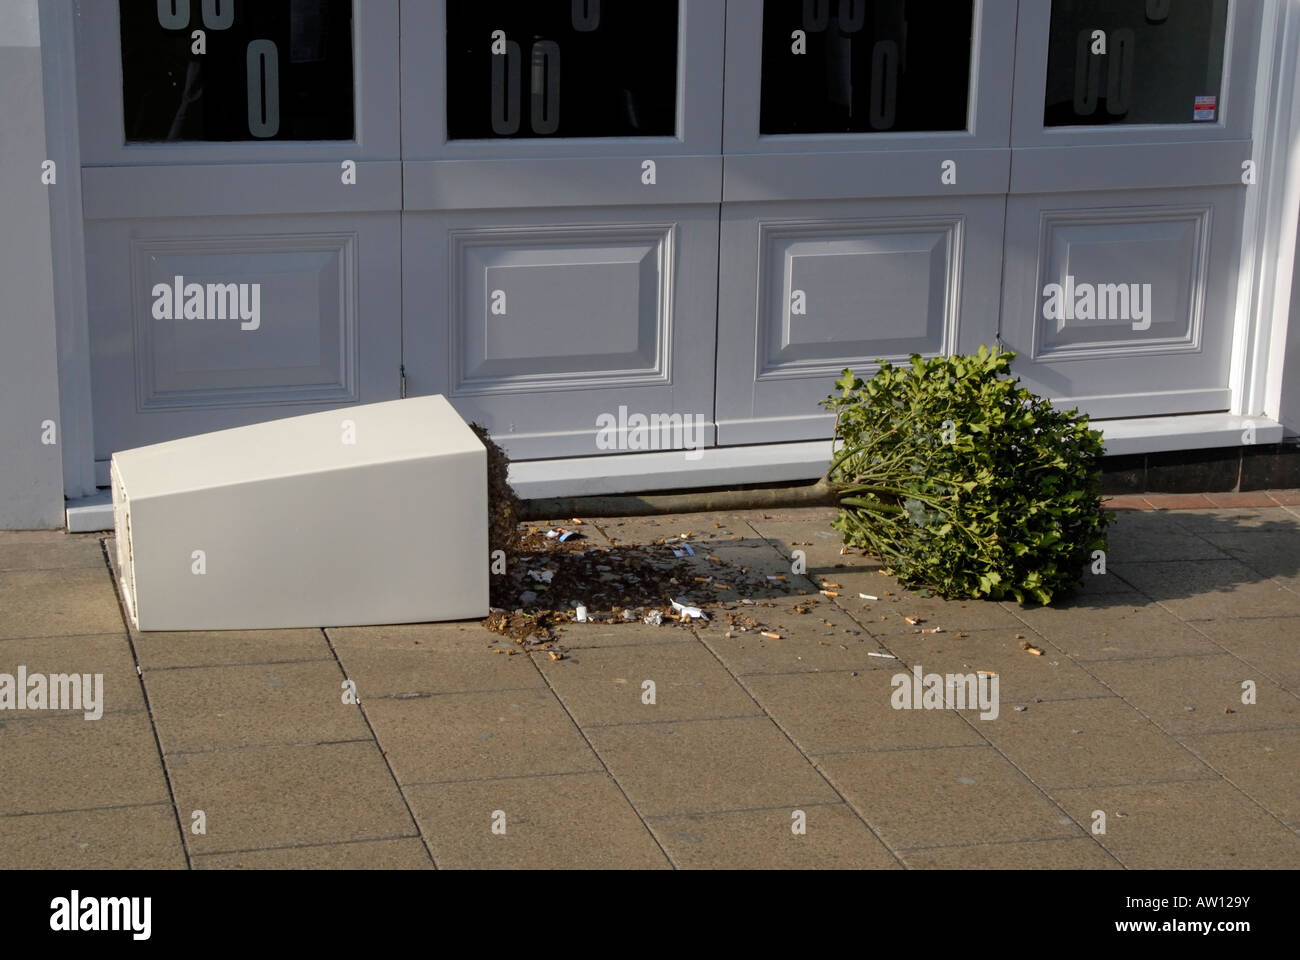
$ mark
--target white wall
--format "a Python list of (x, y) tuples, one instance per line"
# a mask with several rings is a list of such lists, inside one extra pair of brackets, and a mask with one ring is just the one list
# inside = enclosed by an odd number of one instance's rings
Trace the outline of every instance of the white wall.
[(37, 0), (0, 0), (0, 91), (4, 91), (0, 120), (0, 425), (0, 529), (53, 528), (64, 525), (61, 447), (42, 443), (43, 422), (53, 421), (59, 441), (59, 392), (51, 249), (49, 193), (68, 177), (77, 177), (78, 170), (58, 168), (56, 186), (41, 184), (41, 164), (46, 158), (42, 71)]

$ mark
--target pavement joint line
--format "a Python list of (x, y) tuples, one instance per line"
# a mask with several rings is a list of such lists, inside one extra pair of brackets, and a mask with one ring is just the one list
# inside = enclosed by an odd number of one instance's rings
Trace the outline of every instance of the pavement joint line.
[[(86, 723), (84, 711), (76, 709), (60, 710), (61, 711), (43, 710), (6, 711), (0, 714), (0, 727), (10, 723), (19, 724), (78, 720)], [(147, 707), (137, 707), (104, 709), (101, 719), (113, 716), (128, 716), (148, 713)]]
[(622, 727), (693, 723), (701, 723), (744, 720), (754, 720), (771, 719), (766, 713), (755, 713), (757, 714), (698, 717), (633, 721), (620, 721), (584, 724), (586, 729), (602, 729)]
[(272, 852), (378, 842), (407, 839), (420, 839), (420, 832), (414, 833), (378, 836), (329, 841), (300, 843), (209, 851), (195, 854), (195, 859), (200, 860), (209, 857), (247, 853)]
[(1278, 726), (1264, 727), (1255, 727), (1227, 730), (1209, 730), (1192, 733), (1180, 733), (1172, 736), (1180, 741), (1184, 738), (1207, 736), (1228, 736), (1243, 733), (1259, 733), (1300, 731), (1300, 723), (1291, 723)]
[(529, 661), (542, 679), (552, 696), (578, 732), (601, 767), (616, 787), (631, 810), (672, 869), (681, 869), (646, 821), (642, 813), (631, 800), (623, 786), (610, 770), (604, 759), (591, 741), (586, 732), (577, 721), (536, 660), (530, 656)]
[[(1025, 844), (1042, 844), (1062, 842), (1075, 842), (1087, 839), (1086, 835), (1076, 837), (1058, 837), (1036, 838), (1016, 840), (1000, 840), (982, 841), (970, 843), (915, 846), (900, 849), (904, 855), (930, 851), (951, 849), (956, 850), (971, 849), (984, 846), (1005, 846)], [(1081, 829), (1087, 829), (1079, 825)]]
[(1220, 781), (1226, 779), (1223, 775), (1202, 761), (1209, 773), (1201, 776), (1134, 780), (1118, 782), (1093, 782), (1069, 785), (1061, 784), (1043, 788), (1051, 792), (1063, 792), (1075, 790), (1100, 790), (1147, 786), (1158, 786), (1172, 784)]
[[(410, 819), (410, 823), (419, 835), (422, 844), (434, 868), (439, 869), (436, 859), (411, 805), (402, 784), (398, 778), (386, 751), (383, 747), (377, 732), (365, 708), (365, 698), (358, 698), (356, 705), (362, 719), (370, 733), (370, 739), (361, 742), (372, 743), (379, 752), (380, 758), (388, 772), (396, 788)], [(320, 632), (345, 679), (350, 679), (348, 672), (342, 661), (326, 628), (320, 628)]]
[(766, 708), (741, 677), (735, 674), (709, 645), (701, 640), (701, 645), (733, 678), (796, 752), (811, 767), (827, 786), (858, 818), (863, 825), (900, 866), (907, 869), (907, 865), (902, 861), (894, 847), (881, 836), (857, 807), (851, 803), (807, 752), (803, 750), (790, 734)]
[(537, 779), (555, 777), (588, 776), (599, 774), (603, 774), (613, 780), (612, 776), (607, 769), (602, 766), (583, 770), (579, 770), (502, 776), (461, 778), (448, 780), (429, 780), (407, 781), (406, 787), (438, 786), (453, 784), (482, 783), (501, 781), (507, 781)]
[[(692, 642), (693, 638), (689, 637), (678, 639), (652, 640), (640, 642), (635, 641), (613, 644), (592, 644), (586, 645), (571, 643), (568, 639), (569, 634), (565, 631), (563, 638), (566, 651), (614, 649), (632, 647), (669, 646)], [(525, 651), (531, 656), (536, 657), (546, 651)]]
[[(70, 634), (66, 635), (66, 639), (93, 640), (113, 638), (128, 639), (127, 632), (123, 632)], [(52, 639), (52, 637), (28, 636), (12, 637), (0, 638), (0, 644), (33, 640)]]
[(359, 701), (403, 701), (424, 700), (447, 696), (464, 695), (472, 695), (488, 693), (513, 692), (530, 691), (540, 689), (534, 685), (524, 686), (490, 687), (481, 689), (465, 690), (438, 691), (434, 692), (416, 691), (370, 695)]
[(0, 819), (62, 814), (94, 812), (113, 810), (140, 808), (158, 806), (172, 806), (171, 801), (167, 799), (161, 799), (156, 801), (151, 801), (100, 806), (59, 809), (7, 812), (0, 812)]
[(318, 657), (300, 658), (280, 660), (255, 661), (232, 663), (186, 664), (156, 667), (141, 667), (142, 671), (146, 673), (154, 673), (208, 669), (219, 669), (266, 666), (290, 665), (308, 663), (330, 662), (333, 658), (326, 656)]
[(160, 768), (176, 819), (176, 824), (187, 869), (193, 870), (192, 853), (189, 846), (187, 832), (163, 749), (158, 723), (153, 711), (139, 656), (129, 629), (129, 619), (126, 612), (118, 580), (114, 573), (113, 563), (107, 549), (107, 537), (98, 540), (110, 584), (118, 603), (118, 610), (137, 671), (137, 678), (144, 701)]
[(788, 811), (792, 808), (819, 808), (842, 807), (848, 808), (846, 804), (842, 801), (835, 801), (793, 802), (785, 804), (760, 806), (756, 807), (708, 809), (702, 810), (653, 815), (645, 818), (647, 822), (672, 820), (686, 817), (709, 816), (739, 813), (765, 812), (776, 811)]
[(321, 741), (282, 741), (231, 746), (172, 750), (166, 751), (163, 757), (183, 757), (215, 754), (293, 748), (340, 745), (355, 743), (373, 743), (373, 736)]
[(535, 691), (539, 689), (536, 685), (523, 686), (495, 687), (481, 689), (467, 690), (454, 690), (429, 693), (421, 692), (414, 696), (406, 696), (395, 694), (369, 695), (358, 699), (358, 704), (363, 704), (368, 701), (385, 700), (421, 700), (442, 697), (469, 696), (490, 693)]

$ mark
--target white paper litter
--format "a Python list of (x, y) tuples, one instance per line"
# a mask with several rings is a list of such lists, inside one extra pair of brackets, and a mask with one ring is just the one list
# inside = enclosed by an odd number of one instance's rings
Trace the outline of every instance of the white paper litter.
[(709, 620), (708, 616), (699, 607), (687, 606), (673, 599), (672, 604), (673, 608), (684, 618)]

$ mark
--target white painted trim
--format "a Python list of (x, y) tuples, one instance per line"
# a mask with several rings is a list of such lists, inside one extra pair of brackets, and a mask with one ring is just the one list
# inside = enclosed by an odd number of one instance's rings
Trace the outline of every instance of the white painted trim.
[(1261, 31), (1253, 129), (1253, 150), (1257, 179), (1246, 198), (1229, 384), (1234, 396), (1232, 411), (1238, 414), (1264, 413), (1276, 419), (1279, 415), (1297, 216), (1300, 211), (1300, 155), (1290, 147), (1300, 131), (1300, 5), (1292, 0), (1266, 0)]
[(64, 497), (74, 499), (94, 494), (96, 487), (84, 233), (75, 56), (75, 32), (72, 0), (39, 0), (46, 121), (47, 153), (56, 162), (58, 173), (57, 188), (50, 190), (50, 207), (60, 405)]
[[(682, 451), (614, 455), (605, 457), (519, 462), (511, 464), (509, 478), (518, 495), (524, 499), (613, 494), (764, 483), (775, 484), (819, 479), (829, 464), (829, 441), (810, 442), (713, 448), (703, 451), (703, 457), (689, 462)], [(1256, 445), (1281, 441), (1283, 428), (1274, 420), (1262, 417), (1247, 418), (1230, 414), (1202, 414), (1181, 416), (1150, 417), (1094, 422), (1094, 426), (1103, 432), (1108, 456), (1242, 446), (1248, 420), (1254, 424)]]
[(110, 490), (103, 490), (93, 495), (68, 502), (66, 510), (66, 521), (68, 532), (73, 533), (108, 531), (114, 530), (114, 515)]

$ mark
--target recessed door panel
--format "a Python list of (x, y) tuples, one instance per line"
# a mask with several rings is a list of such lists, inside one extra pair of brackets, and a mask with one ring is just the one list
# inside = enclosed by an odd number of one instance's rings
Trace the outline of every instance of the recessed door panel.
[(713, 440), (713, 328), (716, 298), (718, 233), (716, 205), (407, 213), (404, 219), (407, 385), (409, 394), (445, 393), (463, 416), (486, 425), (514, 459), (593, 455), (634, 449), (600, 431), (600, 418), (625, 408), (631, 413), (698, 418), (709, 423), (706, 439)]
[(395, 213), (369, 215), (98, 221), (87, 224), (86, 241), (92, 339), (92, 373), (98, 461), (118, 450), (202, 432), (305, 413), (322, 407), (393, 399), (400, 389), (400, 329), (391, 316), (397, 307), (399, 222)]
[(1065, 406), (1076, 406), (1099, 418), (1226, 410), (1230, 395), (1228, 379), (1241, 209), (1234, 187), (1194, 191), (1155, 191), (1012, 197), (1008, 208), (1006, 273), (1002, 338), (1019, 355), (1012, 368), (1027, 386)]
[(999, 286), (1003, 198), (978, 198), (886, 200), (725, 205), (723, 214), (719, 344), (717, 406), (720, 443), (729, 444), (827, 438), (832, 424), (818, 408), (845, 366), (866, 377), (876, 370), (880, 359), (904, 363), (912, 352), (932, 356), (973, 349), (994, 339)]

